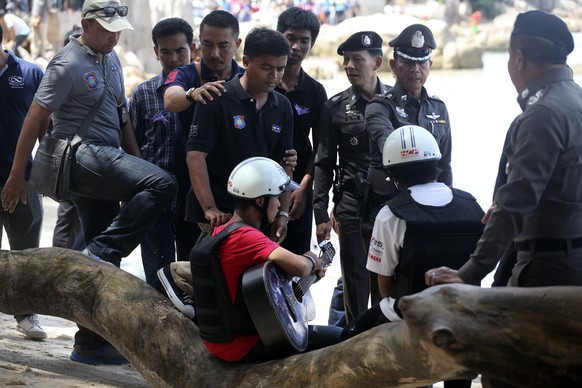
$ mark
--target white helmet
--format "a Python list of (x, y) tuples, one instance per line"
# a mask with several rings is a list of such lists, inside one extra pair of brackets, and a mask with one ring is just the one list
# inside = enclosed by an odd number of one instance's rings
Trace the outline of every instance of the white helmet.
[(424, 128), (414, 125), (405, 125), (393, 131), (388, 137), (384, 145), (382, 158), (384, 167), (388, 167), (410, 163), (437, 160), (441, 158), (441, 153), (435, 138)]
[(263, 196), (277, 196), (284, 192), (296, 190), (299, 186), (296, 182), (292, 181), (282, 167), (277, 163), (269, 158), (261, 157), (252, 157), (241, 162), (234, 168), (229, 177), (227, 189), (230, 194), (236, 197), (250, 199), (259, 198)]

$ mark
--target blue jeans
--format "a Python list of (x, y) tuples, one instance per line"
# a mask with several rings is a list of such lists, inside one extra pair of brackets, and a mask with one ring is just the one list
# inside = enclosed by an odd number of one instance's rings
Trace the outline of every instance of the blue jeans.
[[(71, 187), (74, 202), (78, 209), (85, 234), (88, 250), (98, 256), (119, 266), (121, 258), (128, 256), (141, 242), (143, 238), (160, 215), (171, 203), (176, 194), (177, 185), (174, 178), (164, 170), (140, 158), (127, 154), (120, 149), (108, 146), (88, 144), (82, 143), (76, 152), (76, 162), (72, 168)], [(121, 209), (118, 202), (125, 202)]]

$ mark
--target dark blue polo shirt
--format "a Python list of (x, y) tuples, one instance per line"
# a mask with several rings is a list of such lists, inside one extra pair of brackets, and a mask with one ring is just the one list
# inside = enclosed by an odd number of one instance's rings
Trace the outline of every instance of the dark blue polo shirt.
[[(206, 159), (211, 189), (218, 209), (224, 212), (234, 212), (234, 198), (227, 193), (228, 178), (233, 168), (242, 161), (250, 157), (261, 156), (270, 158), (282, 164), (286, 149), (293, 148), (293, 114), (290, 101), (277, 92), (270, 93), (267, 101), (259, 112), (256, 108), (256, 100), (245, 91), (240, 83), (240, 76), (225, 84), (226, 93), (205, 105), (197, 103), (188, 140), (188, 151), (200, 151), (208, 154)], [(200, 213), (200, 209), (198, 205), (196, 210), (188, 211), (187, 219), (198, 222), (204, 221), (204, 216)]]
[[(11, 51), (5, 51), (9, 56), (6, 66), (0, 70), (0, 182), (0, 186), (4, 185), (11, 169), (15, 153), (16, 146), (24, 119), (33, 100), (34, 96), (43, 76), (43, 72), (38, 66), (18, 58)], [(25, 178), (28, 179), (32, 159), (30, 156)]]
[[(210, 71), (202, 58), (200, 65), (202, 74), (198, 74), (195, 62), (178, 68), (169, 73), (164, 85), (166, 89), (170, 86), (181, 86), (185, 91), (193, 87), (200, 87), (203, 80), (207, 82), (217, 81), (218, 80)], [(178, 113), (179, 120), (184, 133), (188, 133), (192, 120), (195, 104), (191, 104), (186, 110)], [(231, 62), (232, 71), (230, 76), (226, 81), (232, 80), (236, 75), (244, 72), (244, 69), (238, 65), (234, 58)]]

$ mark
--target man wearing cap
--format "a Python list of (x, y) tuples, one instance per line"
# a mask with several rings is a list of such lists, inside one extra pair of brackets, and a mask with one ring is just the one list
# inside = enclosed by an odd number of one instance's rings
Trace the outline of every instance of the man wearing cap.
[[(366, 174), (370, 162), (369, 143), (364, 116), (366, 104), (377, 94), (387, 92), (390, 87), (380, 82), (377, 72), (382, 64), (382, 39), (377, 33), (370, 31), (362, 31), (352, 35), (338, 47), (337, 53), (343, 57), (343, 67), (352, 86), (330, 98), (324, 105), (320, 125), (320, 140), (316, 156), (314, 184), (314, 214), (317, 229), (316, 233), (318, 241), (329, 239), (331, 227), (330, 217), (328, 211), (330, 187), (334, 186), (334, 194), (333, 201), (335, 205), (332, 216), (339, 224), (340, 257), (344, 287), (344, 302), (347, 320), (350, 320), (367, 309), (370, 292), (372, 292), (372, 302), (376, 303), (380, 299), (375, 278), (371, 281), (370, 274), (366, 268), (367, 246), (369, 242), (365, 242), (362, 237), (358, 207), (359, 197), (356, 181), (357, 173)], [(339, 153), (339, 166), (335, 165)]]
[[(523, 112), (518, 116), (511, 128), (507, 167), (507, 182), (498, 189), (495, 196), (496, 205), (474, 252), (467, 263), (457, 271), (444, 267), (432, 269), (426, 272), (425, 279), (428, 285), (462, 282), (469, 283), (481, 279), (494, 269), (501, 256), (513, 243), (517, 251), (517, 263), (514, 267), (508, 286), (537, 287), (563, 285), (581, 286), (582, 282), (582, 165), (580, 158), (582, 151), (582, 89), (574, 83), (571, 69), (566, 65), (567, 57), (574, 49), (573, 37), (566, 24), (557, 16), (538, 10), (518, 14), (510, 39), (509, 49), (508, 72), (518, 94), (517, 100)], [(491, 386), (509, 386), (504, 383), (492, 382)]]
[(370, 139), (371, 160), (368, 172), (368, 181), (370, 182), (372, 194), (368, 203), (366, 215), (362, 224), (364, 237), (369, 239), (376, 215), (385, 202), (396, 194), (393, 185), (386, 181), (386, 175), (382, 168), (382, 149), (388, 135), (396, 128), (409, 124), (418, 125), (428, 130), (437, 140), (442, 156), (438, 163), (440, 171), (436, 181), (452, 186), (451, 157), (451, 136), (448, 112), (444, 103), (436, 97), (429, 95), (424, 87), (432, 64), (431, 53), (436, 47), (435, 39), (430, 29), (423, 24), (414, 24), (404, 29), (395, 39), (388, 43), (395, 50), (389, 63), (396, 81), (393, 89), (371, 100), (366, 109), (366, 124)]
[[(129, 9), (116, 0), (86, 0), (82, 8), (81, 35), (71, 37), (71, 41), (50, 62), (27, 115), (19, 139), (12, 169), (2, 193), (2, 203), (5, 210), (13, 211), (19, 200), (24, 201), (26, 188), (25, 175), (28, 157), (37, 139), (43, 136), (43, 130), (52, 119), (52, 133), (44, 135), (72, 139), (84, 120), (104, 92), (104, 98), (81, 143), (76, 147), (75, 158), (71, 173), (71, 195), (80, 215), (87, 245), (86, 253), (92, 258), (104, 260), (119, 266), (122, 258), (128, 256), (136, 247), (163, 210), (171, 203), (176, 191), (175, 180), (164, 170), (141, 159), (131, 124), (126, 118), (124, 84), (120, 61), (113, 50), (122, 30), (131, 30), (132, 26), (126, 18)], [(103, 338), (83, 327), (79, 327), (71, 357), (73, 361), (91, 364), (122, 364), (128, 361)], [(119, 201), (125, 201), (123, 208), (119, 208)]]
[(507, 167), (507, 182), (498, 189), (495, 199), (496, 204), (479, 243), (469, 262), (457, 272), (442, 268), (428, 273), (427, 281), (433, 284), (449, 282), (466, 282), (483, 277), (494, 268), (500, 255), (513, 241), (518, 251), (517, 262), (508, 285), (518, 286), (582, 285), (582, 224), (579, 220), (582, 214), (582, 163), (579, 159), (582, 149), (582, 90), (574, 83), (571, 69), (566, 65), (567, 55), (574, 50), (573, 38), (565, 23), (555, 15), (536, 10), (518, 14), (510, 40), (508, 69), (511, 79), (518, 93), (518, 102), (523, 111), (512, 129)]

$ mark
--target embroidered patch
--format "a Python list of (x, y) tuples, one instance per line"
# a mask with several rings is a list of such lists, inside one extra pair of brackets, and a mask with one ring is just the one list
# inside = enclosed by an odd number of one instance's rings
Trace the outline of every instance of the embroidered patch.
[(400, 107), (396, 107), (396, 111), (398, 115), (404, 118), (408, 117), (407, 113), (405, 112), (404, 108)]
[(310, 108), (308, 107), (302, 107), (296, 103), (295, 102), (294, 107), (296, 111), (299, 116), (309, 114), (310, 112)]
[(189, 132), (189, 136), (192, 137), (196, 137), (198, 129), (198, 126), (195, 124), (191, 124), (190, 130)]
[(178, 72), (175, 69), (174, 71), (170, 72), (166, 79), (165, 84), (168, 84), (174, 82), (176, 78)]
[(86, 73), (83, 77), (88, 88), (93, 90), (97, 89), (97, 88), (99, 84), (99, 80), (98, 80), (95, 72), (88, 72), (90, 73)]
[(272, 131), (276, 133), (280, 133), (281, 131), (281, 126), (274, 124), (272, 126)]
[(234, 124), (235, 128), (240, 129), (241, 129), (245, 128), (246, 124), (245, 120), (243, 115), (235, 115), (237, 116), (233, 116)]
[(24, 87), (25, 83), (24, 81), (24, 77), (20, 76), (11, 76), (10, 78), (9, 76), (8, 82), (11, 88), (20, 88)]

